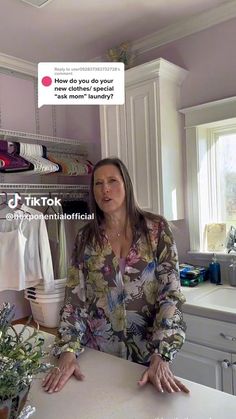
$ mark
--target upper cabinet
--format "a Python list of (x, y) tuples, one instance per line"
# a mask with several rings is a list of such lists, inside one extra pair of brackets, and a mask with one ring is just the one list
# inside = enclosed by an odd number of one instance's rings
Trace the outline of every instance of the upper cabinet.
[(180, 86), (188, 72), (181, 68), (163, 59), (158, 59), (125, 71), (125, 105), (100, 106), (101, 143), (102, 149), (102, 157), (117, 156), (125, 163), (131, 176), (137, 201), (142, 209), (158, 214), (162, 214), (170, 221), (184, 218), (183, 176), (182, 159), (182, 143), (181, 116), (179, 112), (179, 102)]

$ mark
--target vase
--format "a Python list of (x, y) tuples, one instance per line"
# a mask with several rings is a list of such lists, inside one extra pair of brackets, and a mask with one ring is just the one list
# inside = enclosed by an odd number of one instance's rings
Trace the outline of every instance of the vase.
[(11, 399), (7, 399), (2, 402), (0, 402), (0, 419), (17, 419), (26, 402), (30, 387), (31, 386), (26, 386), (28, 387), (24, 387), (18, 395)]

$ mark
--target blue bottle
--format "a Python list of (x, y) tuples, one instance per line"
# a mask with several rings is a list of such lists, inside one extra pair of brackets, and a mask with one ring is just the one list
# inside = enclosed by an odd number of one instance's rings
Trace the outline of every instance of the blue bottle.
[(217, 285), (221, 285), (221, 274), (220, 265), (216, 258), (216, 254), (213, 254), (212, 262), (209, 265), (209, 274), (210, 282), (215, 284)]

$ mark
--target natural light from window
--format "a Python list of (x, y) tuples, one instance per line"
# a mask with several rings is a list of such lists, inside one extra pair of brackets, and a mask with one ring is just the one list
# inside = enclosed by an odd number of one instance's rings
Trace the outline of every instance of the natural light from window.
[(236, 95), (228, 98), (205, 103), (180, 110), (185, 116), (186, 142), (187, 182), (187, 213), (189, 226), (190, 252), (197, 258), (209, 259), (209, 253), (219, 252), (221, 260), (230, 260), (233, 254), (236, 255), (236, 116), (235, 112), (236, 106)]
[[(200, 246), (200, 251), (209, 251), (214, 249), (214, 239), (216, 243), (216, 251), (226, 251), (227, 235), (232, 225), (236, 229), (236, 126), (233, 128), (211, 128), (199, 129), (198, 146), (198, 186), (199, 208)], [(209, 248), (209, 241), (212, 243)]]
[(227, 223), (227, 226), (229, 229), (232, 224), (236, 226), (236, 133), (229, 135), (224, 135), (219, 137), (217, 143), (217, 164), (218, 168), (219, 184), (221, 192), (222, 199), (219, 203), (219, 207), (221, 219)]

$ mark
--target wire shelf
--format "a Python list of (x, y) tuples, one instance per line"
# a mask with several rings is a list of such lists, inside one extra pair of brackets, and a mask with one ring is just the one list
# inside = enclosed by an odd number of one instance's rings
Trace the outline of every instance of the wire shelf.
[(56, 137), (38, 134), (24, 132), (11, 130), (0, 129), (0, 136), (4, 136), (6, 140), (8, 138), (9, 140), (15, 138), (13, 139), (19, 138), (30, 139), (39, 141), (44, 142), (44, 141), (48, 142), (57, 143), (76, 145), (81, 145), (81, 143), (77, 140), (73, 139), (69, 139), (60, 137)]
[(0, 190), (7, 190), (11, 189), (12, 190), (31, 190), (29, 191), (38, 190), (58, 190), (56, 191), (63, 190), (72, 190), (89, 191), (89, 186), (87, 185), (83, 185), (63, 184), (27, 184), (7, 183), (1, 183), (0, 186)]

